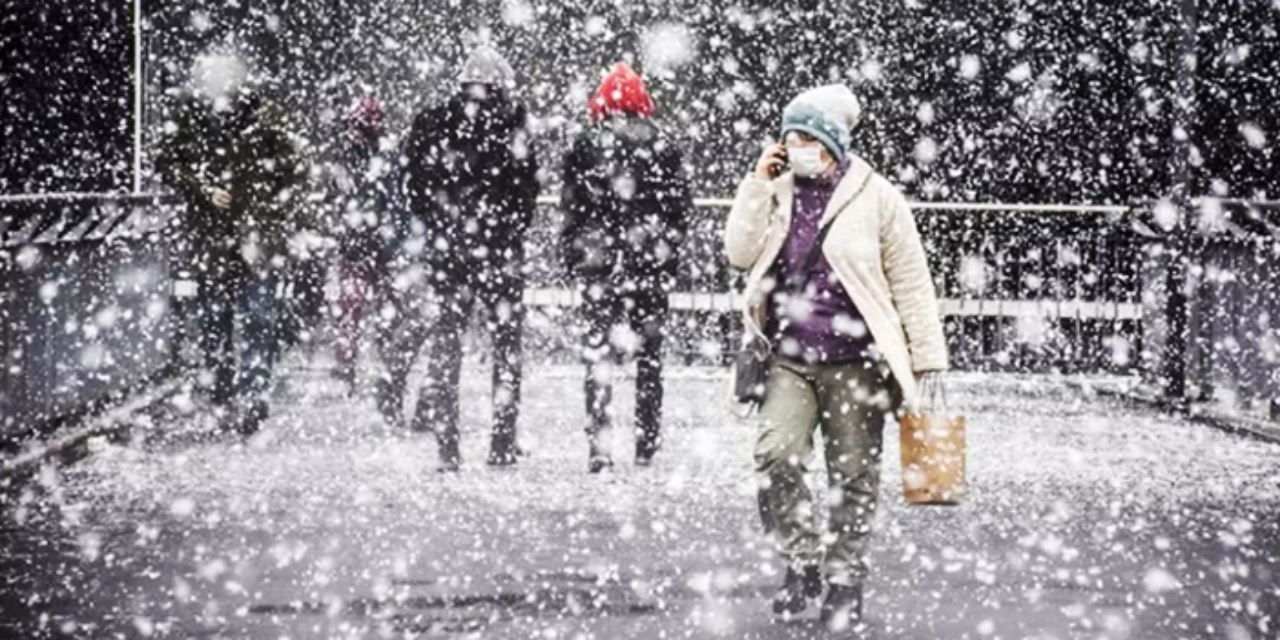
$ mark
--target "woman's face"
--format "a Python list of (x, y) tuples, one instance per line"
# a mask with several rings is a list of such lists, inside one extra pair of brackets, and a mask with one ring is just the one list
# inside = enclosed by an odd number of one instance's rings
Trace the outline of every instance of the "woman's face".
[(824, 145), (811, 136), (795, 131), (787, 133), (784, 139), (784, 144), (787, 150), (788, 164), (797, 177), (807, 178), (825, 174), (832, 170), (835, 163), (834, 159)]
[(788, 151), (799, 148), (808, 147), (818, 147), (820, 152), (820, 156), (825, 164), (829, 164), (834, 163), (834, 159), (824, 145), (823, 145), (815, 138), (802, 132), (796, 131), (789, 131), (784, 138), (783, 143)]

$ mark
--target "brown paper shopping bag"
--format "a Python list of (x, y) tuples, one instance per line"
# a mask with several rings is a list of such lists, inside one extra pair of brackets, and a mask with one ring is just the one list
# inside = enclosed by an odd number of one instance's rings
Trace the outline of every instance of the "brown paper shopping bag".
[(908, 503), (915, 505), (955, 505), (960, 503), (966, 493), (965, 464), (965, 418), (948, 414), (945, 393), (940, 380), (926, 379), (925, 387), (921, 389), (922, 401), (918, 410), (904, 415), (900, 421), (901, 457), (904, 495)]

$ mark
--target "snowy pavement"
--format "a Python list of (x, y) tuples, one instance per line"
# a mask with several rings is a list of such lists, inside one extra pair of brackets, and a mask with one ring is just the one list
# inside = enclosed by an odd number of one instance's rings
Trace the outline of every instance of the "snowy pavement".
[[(464, 384), (464, 470), (455, 476), (434, 473), (435, 449), (428, 437), (384, 428), (368, 398), (346, 399), (321, 368), (294, 368), (266, 431), (248, 445), (182, 435), (200, 427), (193, 417), (160, 424), (133, 445), (102, 445), (96, 455), (60, 472), (48, 470), (23, 494), (7, 497), (0, 530), (0, 637), (362, 638), (367, 637), (594, 638), (827, 638), (809, 615), (787, 623), (772, 621), (766, 600), (779, 581), (779, 566), (758, 530), (750, 458), (752, 432), (731, 414), (724, 371), (677, 368), (668, 379), (667, 444), (652, 468), (635, 468), (624, 454), (614, 474), (587, 475), (580, 373), (576, 367), (529, 366), (520, 428), (528, 456), (514, 469), (486, 468), (487, 376), (472, 362)], [(1195, 638), (1260, 639), (1280, 636), (1280, 448), (1098, 398), (1052, 379), (967, 374), (954, 377), (953, 406), (969, 418), (970, 500), (958, 508), (907, 507), (900, 496), (896, 426), (889, 429), (867, 607), (873, 638)], [(631, 393), (618, 398), (620, 423), (629, 424)], [(630, 452), (628, 433), (615, 429), (617, 453)]]

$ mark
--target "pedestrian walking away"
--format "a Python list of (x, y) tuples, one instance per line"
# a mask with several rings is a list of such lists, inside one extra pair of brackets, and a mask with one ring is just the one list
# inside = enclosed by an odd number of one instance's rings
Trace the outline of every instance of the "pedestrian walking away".
[(373, 329), (380, 346), (385, 344), (383, 337), (392, 323), (383, 318), (382, 306), (394, 303), (389, 293), (390, 275), (389, 253), (386, 249), (396, 235), (389, 205), (388, 182), (389, 166), (380, 149), (384, 136), (381, 105), (375, 98), (365, 97), (355, 101), (343, 116), (332, 159), (327, 165), (331, 198), (330, 226), (336, 230), (338, 246), (337, 277), (339, 288), (335, 318), (335, 368), (332, 374), (347, 385), (352, 394), (358, 389), (358, 365), (361, 342), (368, 329)]
[(584, 386), (587, 413), (588, 469), (596, 473), (614, 464), (608, 446), (612, 389), (609, 370), (625, 356), (636, 356), (635, 461), (646, 466), (660, 447), (663, 397), (662, 366), (663, 333), (692, 201), (680, 153), (652, 118), (655, 108), (642, 78), (623, 62), (608, 73), (587, 103), (591, 125), (576, 138), (565, 162), (561, 205), (565, 218), (561, 234), (561, 251), (566, 267), (582, 295), (581, 315), (586, 328), (581, 350), (586, 369)]

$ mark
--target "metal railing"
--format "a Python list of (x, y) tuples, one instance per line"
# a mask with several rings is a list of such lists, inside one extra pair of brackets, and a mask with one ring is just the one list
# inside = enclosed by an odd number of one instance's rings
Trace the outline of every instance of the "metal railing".
[(167, 324), (171, 302), (168, 243), (162, 228), (171, 214), (164, 211), (159, 197), (88, 194), (55, 194), (47, 196), (0, 196), (0, 446), (35, 432), (63, 418), (78, 414), (161, 373), (169, 364), (170, 334)]
[(1245, 419), (1280, 420), (1280, 279), (1280, 203), (1202, 197), (1177, 212), (1164, 202), (1164, 225), (1157, 224), (1150, 209), (1142, 217), (1154, 219), (1144, 226), (1143, 283), (1147, 342), (1141, 376), (1153, 395), (1175, 405)]
[[(966, 368), (1073, 369), (1129, 370), (1133, 362), (1126, 354), (1137, 353), (1142, 310), (1139, 304), (1135, 234), (1129, 231), (1129, 206), (1093, 205), (916, 202), (912, 204), (925, 240), (956, 362)], [(4, 245), (47, 244), (134, 236), (161, 231), (178, 203), (169, 195), (72, 194), (40, 196), (0, 196), (0, 237)], [(735, 333), (741, 276), (728, 268), (721, 246), (722, 216), (733, 200), (725, 198), (697, 198), (694, 205), (706, 213), (693, 219), (672, 307), (679, 313), (701, 315), (722, 334)], [(547, 309), (577, 306), (574, 286), (558, 266), (556, 234), (559, 225), (558, 198), (553, 193), (537, 198), (541, 213), (529, 232), (529, 244), (540, 249), (529, 253), (530, 288), (524, 298), (530, 306)], [(679, 347), (688, 352), (706, 353), (706, 335)], [(726, 349), (732, 340), (720, 335)]]
[[(182, 211), (174, 197), (158, 194), (53, 194), (36, 196), (0, 196), (0, 356), (0, 413), (6, 416), (4, 428), (72, 410), (171, 365), (185, 307), (176, 293), (192, 284), (175, 276), (169, 225)], [(1127, 206), (959, 203), (913, 203), (942, 303), (954, 365), (966, 369), (1014, 369), (1030, 371), (1133, 371), (1142, 340), (1141, 278), (1137, 277), (1142, 248)], [(690, 361), (724, 361), (737, 343), (742, 275), (728, 267), (721, 240), (726, 198), (699, 198), (695, 203), (704, 214), (692, 219), (672, 302), (669, 354)], [(564, 328), (573, 325), (576, 288), (559, 266), (556, 247), (560, 220), (554, 195), (539, 197), (540, 213), (529, 230), (527, 267), (529, 285), (525, 299), (532, 309), (527, 330), (531, 356), (571, 357), (575, 339)]]
[[(1089, 205), (915, 202), (911, 204), (925, 240), (956, 366), (971, 369), (997, 369), (1135, 372), (1141, 343), (1137, 239), (1131, 228), (1129, 206)], [(682, 254), (683, 269), (671, 300), (673, 310), (697, 319), (694, 330), (676, 350), (689, 354), (727, 353), (736, 341), (741, 276), (728, 267), (721, 245), (723, 217), (732, 199), (698, 198), (694, 205), (710, 214), (695, 218)], [(546, 210), (530, 233), (540, 250), (531, 260), (532, 289), (526, 292), (525, 301), (535, 308), (554, 309), (576, 306), (580, 298), (557, 265), (554, 233), (557, 217), (555, 196), (544, 196), (538, 201)], [(714, 348), (707, 341), (720, 341)]]

